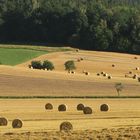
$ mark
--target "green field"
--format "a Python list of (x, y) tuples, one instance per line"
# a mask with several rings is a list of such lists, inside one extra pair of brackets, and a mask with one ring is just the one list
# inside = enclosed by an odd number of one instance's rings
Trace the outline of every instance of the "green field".
[(22, 49), (14, 48), (0, 48), (0, 61), (2, 65), (16, 65), (27, 61), (34, 58), (47, 53), (49, 52), (45, 51), (33, 50), (29, 49), (25, 48), (27, 49), (21, 48)]

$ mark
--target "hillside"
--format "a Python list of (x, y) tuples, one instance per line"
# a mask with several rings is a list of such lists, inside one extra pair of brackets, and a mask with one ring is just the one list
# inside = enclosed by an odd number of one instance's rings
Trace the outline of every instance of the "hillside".
[[(123, 93), (122, 91), (122, 96), (139, 96), (139, 92), (140, 88), (139, 84), (137, 80), (132, 78), (134, 74), (140, 75), (139, 70), (136, 70), (136, 67), (139, 67), (140, 57), (135, 55), (124, 54), (103, 52), (85, 51), (81, 50), (78, 52), (74, 51), (60, 52), (56, 52), (43, 55), (38, 57), (33, 60), (49, 60), (53, 62), (55, 66), (55, 70), (53, 71), (36, 70), (30, 69), (28, 67), (32, 60), (27, 62), (13, 67), (0, 65), (0, 70), (1, 79), (0, 86), (0, 96), (80, 96), (116, 96), (117, 93), (114, 87), (115, 83), (121, 82), (124, 86)], [(65, 72), (64, 63), (68, 60), (74, 60), (77, 68), (75, 71), (75, 74), (69, 74), (66, 70)], [(109, 79), (100, 74), (100, 76), (97, 76), (97, 73), (101, 73), (103, 71), (112, 77), (112, 79)], [(89, 75), (85, 75), (82, 71), (86, 71), (90, 73)], [(79, 62), (76, 61), (80, 58), (83, 58), (83, 60)], [(111, 67), (113, 63), (116, 67)], [(133, 74), (128, 74), (130, 70)], [(125, 74), (129, 76), (125, 79)], [(137, 57), (137, 59), (133, 58)]]

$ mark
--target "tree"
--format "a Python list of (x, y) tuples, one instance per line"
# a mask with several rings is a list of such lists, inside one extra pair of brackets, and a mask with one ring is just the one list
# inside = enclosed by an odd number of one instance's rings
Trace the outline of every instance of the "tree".
[(71, 71), (72, 70), (76, 69), (76, 68), (75, 64), (73, 60), (68, 60), (70, 61), (66, 61), (64, 65), (65, 65), (65, 70)]
[(118, 94), (119, 97), (120, 95), (121, 90), (122, 91), (124, 87), (123, 87), (122, 83), (116, 83), (115, 86), (116, 90)]
[(55, 68), (52, 62), (51, 62), (47, 60), (46, 59), (43, 63), (43, 69), (52, 70)]
[(33, 61), (32, 60), (31, 65), (33, 68), (34, 69), (42, 69), (42, 65), (41, 61)]

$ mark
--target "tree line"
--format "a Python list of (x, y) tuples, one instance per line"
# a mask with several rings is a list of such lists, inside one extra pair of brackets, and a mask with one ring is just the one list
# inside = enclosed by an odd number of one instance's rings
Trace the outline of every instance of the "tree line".
[(30, 42), (43, 43), (66, 44), (75, 47), (83, 49), (93, 50), (108, 51), (112, 51), (132, 53), (140, 54), (140, 0), (0, 0), (0, 42)]

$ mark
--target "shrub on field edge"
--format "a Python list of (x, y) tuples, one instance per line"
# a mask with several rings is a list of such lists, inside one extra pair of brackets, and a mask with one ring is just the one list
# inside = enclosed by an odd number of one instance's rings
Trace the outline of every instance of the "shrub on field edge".
[(31, 65), (33, 68), (34, 69), (42, 69), (43, 68), (42, 65), (41, 61), (33, 61), (32, 60)]
[(52, 62), (47, 60), (46, 59), (43, 63), (43, 69), (52, 70), (54, 69), (54, 66)]

